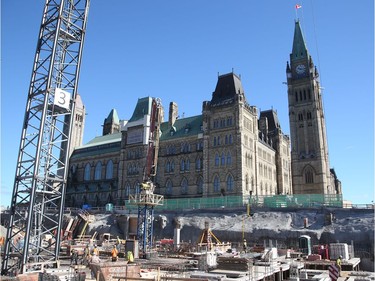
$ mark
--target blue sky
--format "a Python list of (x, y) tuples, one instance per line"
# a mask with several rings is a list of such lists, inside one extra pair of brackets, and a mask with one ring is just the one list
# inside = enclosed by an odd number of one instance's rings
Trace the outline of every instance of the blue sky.
[[(191, 0), (187, 1), (163, 0), (155, 1), (147, 0), (92, 0), (90, 9), (79, 84), (79, 90), (87, 111), (84, 143), (101, 134), (103, 122), (113, 107), (117, 109), (120, 119), (130, 118), (138, 98), (148, 96), (159, 97), (167, 110), (171, 101), (177, 102), (180, 116), (188, 117), (201, 114), (202, 102), (210, 99), (216, 85), (218, 73), (223, 74), (233, 71), (241, 77), (247, 101), (262, 110), (273, 109), (277, 110), (283, 132), (289, 135), (289, 127), (285, 68), (291, 52), (295, 18), (300, 19), (308, 49), (320, 72), (327, 129), (330, 164), (335, 170), (342, 183), (344, 198), (358, 204), (372, 202), (374, 196), (374, 0), (336, 0), (306, 0), (302, 1), (282, 0), (259, 1), (255, 0)], [(44, 4), (44, 0), (2, 0), (1, 5), (1, 205), (9, 205), (12, 191), (28, 88)], [(299, 4), (303, 7), (296, 11), (295, 4)]]

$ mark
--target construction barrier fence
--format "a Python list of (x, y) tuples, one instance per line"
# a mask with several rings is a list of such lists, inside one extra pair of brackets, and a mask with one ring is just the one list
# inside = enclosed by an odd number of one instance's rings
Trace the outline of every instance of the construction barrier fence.
[[(326, 207), (343, 207), (343, 200), (342, 195), (332, 194), (303, 194), (299, 195), (285, 195), (263, 196), (227, 196), (211, 197), (189, 198), (182, 198), (164, 199), (164, 204), (160, 206), (156, 206), (155, 209), (160, 210), (178, 210), (187, 209), (191, 210), (195, 209), (232, 208), (242, 207), (247, 205), (255, 207), (286, 208), (292, 208), (299, 207), (303, 208)], [(127, 201), (126, 204), (126, 209), (132, 210), (133, 209), (137, 209), (137, 205), (131, 204)]]

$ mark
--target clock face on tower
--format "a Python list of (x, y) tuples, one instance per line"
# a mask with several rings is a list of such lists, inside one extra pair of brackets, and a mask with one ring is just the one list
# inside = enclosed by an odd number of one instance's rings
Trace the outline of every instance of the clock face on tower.
[(298, 74), (300, 75), (305, 74), (306, 70), (306, 66), (302, 64), (298, 64), (300, 65), (297, 65), (295, 69), (297, 74)]

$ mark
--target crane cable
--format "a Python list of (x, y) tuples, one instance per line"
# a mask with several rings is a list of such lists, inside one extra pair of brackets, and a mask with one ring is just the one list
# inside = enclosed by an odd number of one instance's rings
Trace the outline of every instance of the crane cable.
[(314, 11), (313, 2), (314, 1), (310, 0), (312, 13), (313, 25), (314, 33), (315, 45), (317, 54), (318, 64), (318, 70), (320, 79), (320, 85), (322, 85), (322, 78), (320, 66), (320, 60), (318, 44), (316, 32), (315, 18)]

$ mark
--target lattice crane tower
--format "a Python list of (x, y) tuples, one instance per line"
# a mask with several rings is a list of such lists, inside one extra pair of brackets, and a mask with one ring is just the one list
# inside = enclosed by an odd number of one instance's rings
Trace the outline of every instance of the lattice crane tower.
[[(11, 206), (10, 225), (7, 232), (5, 248), (3, 253), (2, 274), (11, 274), (24, 273), (43, 264), (50, 264), (54, 267), (58, 266), (59, 248), (68, 170), (68, 163), (70, 140), (80, 67), (90, 0), (46, 0), (40, 28), (30, 84), (27, 97), (27, 101), (18, 157)], [(50, 244), (43, 240), (48, 237)]]

